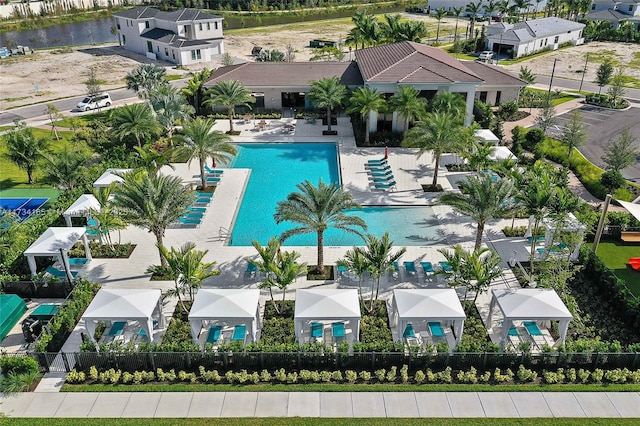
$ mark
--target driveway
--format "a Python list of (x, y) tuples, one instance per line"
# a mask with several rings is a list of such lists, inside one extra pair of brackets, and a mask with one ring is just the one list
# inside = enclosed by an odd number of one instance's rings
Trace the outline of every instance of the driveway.
[[(583, 116), (585, 128), (589, 135), (588, 142), (579, 149), (582, 154), (593, 163), (603, 168), (605, 165), (602, 159), (604, 154), (604, 150), (609, 143), (619, 137), (621, 131), (627, 126), (636, 140), (636, 148), (640, 142), (640, 108), (633, 107), (625, 111), (615, 111), (596, 107), (589, 105), (584, 105), (579, 108)], [(636, 183), (640, 183), (640, 156), (638, 156), (635, 164), (622, 170), (622, 173), (625, 178)], [(566, 125), (571, 115), (571, 111), (557, 117), (557, 125), (561, 128)]]

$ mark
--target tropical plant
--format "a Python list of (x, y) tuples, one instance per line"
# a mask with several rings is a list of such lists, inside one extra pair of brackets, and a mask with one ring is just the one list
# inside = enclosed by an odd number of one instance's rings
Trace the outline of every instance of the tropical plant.
[(230, 132), (234, 132), (233, 125), (233, 116), (235, 107), (240, 106), (250, 108), (250, 104), (255, 102), (255, 98), (251, 95), (251, 91), (239, 81), (229, 80), (222, 80), (206, 91), (205, 95), (209, 97), (204, 101), (204, 105), (208, 106), (219, 105), (227, 108), (227, 112), (230, 126)]
[(463, 7), (452, 7), (451, 9), (456, 19), (455, 21), (454, 38), (454, 43), (456, 43), (458, 39), (458, 29), (459, 19), (464, 9)]
[(188, 311), (181, 296), (188, 295), (190, 300), (194, 299), (195, 291), (200, 288), (203, 281), (210, 277), (221, 274), (219, 270), (212, 270), (215, 266), (216, 262), (204, 262), (203, 260), (209, 250), (200, 251), (195, 249), (195, 244), (191, 242), (187, 242), (177, 250), (173, 247), (169, 250), (160, 244), (156, 244), (163, 259), (165, 259), (166, 267), (170, 277), (174, 282), (174, 288), (164, 292), (163, 297), (177, 297), (183, 312), (187, 313)]
[[(118, 191), (118, 195), (114, 200), (114, 206), (126, 222), (145, 229), (154, 234), (158, 246), (163, 246), (163, 239), (167, 227), (178, 220), (193, 201), (193, 192), (187, 188), (181, 178), (174, 176), (151, 174), (145, 171), (125, 173), (124, 181)], [(161, 266), (167, 266), (166, 260), (160, 252)]]
[(308, 95), (310, 100), (317, 108), (326, 108), (326, 112), (328, 125), (327, 131), (331, 132), (331, 112), (333, 108), (341, 105), (347, 93), (346, 87), (340, 83), (340, 77), (327, 77), (320, 80), (314, 81), (311, 82), (311, 89)]
[(348, 216), (344, 212), (361, 206), (353, 200), (352, 195), (342, 190), (337, 184), (325, 184), (321, 179), (316, 188), (311, 182), (306, 181), (297, 185), (299, 192), (290, 193), (285, 201), (278, 202), (274, 217), (277, 224), (287, 221), (301, 225), (281, 233), (280, 240), (282, 242), (295, 235), (317, 232), (317, 244), (318, 248), (317, 261), (317, 271), (322, 274), (324, 270), (324, 231), (331, 227), (347, 232), (362, 236), (358, 228), (365, 230), (367, 227), (363, 219), (357, 216)]
[(202, 189), (207, 188), (205, 165), (207, 158), (212, 158), (217, 162), (224, 164), (228, 164), (237, 153), (237, 148), (231, 142), (231, 138), (222, 132), (213, 130), (215, 123), (213, 119), (205, 119), (201, 117), (185, 122), (180, 134), (176, 135), (175, 139), (179, 140), (181, 145), (176, 149), (176, 157), (187, 160), (189, 164), (195, 159), (199, 159), (199, 166)]
[(595, 83), (599, 86), (599, 90), (598, 94), (601, 94), (602, 89), (605, 85), (609, 84), (614, 71), (614, 67), (612, 61), (607, 57), (599, 66), (596, 72), (596, 78)]
[[(257, 260), (252, 258), (244, 258), (249, 264), (254, 265), (261, 274), (266, 277), (270, 275), (272, 270), (274, 269), (277, 262), (276, 257), (281, 248), (281, 242), (275, 237), (271, 237), (266, 246), (262, 246), (257, 240), (252, 241), (252, 244), (258, 253), (261, 259)], [(275, 302), (273, 294), (273, 285), (267, 285), (263, 286), (269, 289), (272, 303), (276, 312), (281, 313)]]
[(482, 0), (475, 2), (469, 2), (465, 7), (465, 11), (468, 15), (470, 20), (469, 33), (470, 37), (474, 37), (475, 23), (480, 12), (482, 8)]
[(533, 71), (526, 66), (521, 66), (520, 69), (519, 74), (519, 78), (524, 81), (529, 85), (535, 84), (537, 76)]
[(405, 41), (420, 42), (427, 34), (427, 30), (424, 22), (418, 21), (401, 21), (401, 14), (396, 14), (392, 15), (386, 14), (384, 16), (384, 22), (380, 24), (380, 41), (387, 43), (393, 43)]
[(419, 91), (411, 86), (403, 86), (405, 85), (397, 87), (397, 92), (389, 100), (389, 104), (392, 110), (398, 113), (403, 119), (403, 139), (406, 138), (410, 122), (421, 116), (425, 111), (425, 104), (421, 98), (419, 98)]
[(120, 141), (124, 141), (129, 138), (134, 138), (138, 146), (142, 147), (147, 140), (159, 134), (161, 130), (160, 124), (155, 120), (153, 111), (148, 103), (137, 103), (129, 105), (125, 105), (119, 108), (111, 110), (109, 116), (113, 131), (114, 136)]
[(166, 71), (165, 69), (152, 64), (140, 64), (126, 75), (125, 80), (127, 88), (136, 92), (141, 99), (145, 99), (149, 98), (151, 93), (160, 87), (168, 84), (166, 77)]
[(617, 108), (618, 100), (623, 97), (626, 91), (624, 86), (626, 79), (622, 67), (618, 67), (610, 82), (610, 86), (607, 92), (608, 95), (611, 96), (613, 102), (614, 108)]
[(534, 122), (544, 133), (546, 135), (548, 129), (555, 125), (557, 121), (555, 108), (552, 103), (549, 99), (547, 99), (540, 111), (535, 118)]
[(565, 127), (560, 140), (568, 147), (568, 157), (567, 162), (570, 162), (573, 149), (581, 146), (587, 142), (588, 138), (588, 134), (584, 129), (584, 124), (582, 116), (579, 110), (574, 110), (571, 115)]
[(89, 225), (87, 229), (90, 229), (98, 234), (100, 243), (106, 243), (107, 247), (114, 253), (116, 252), (116, 247), (111, 237), (111, 231), (120, 231), (126, 228), (127, 224), (117, 212), (113, 209), (111, 201), (101, 205), (100, 210), (90, 210), (89, 213), (94, 220), (95, 225)]
[(632, 165), (636, 162), (636, 158), (640, 155), (640, 149), (636, 143), (636, 139), (631, 133), (628, 127), (625, 127), (616, 139), (612, 141), (605, 147), (604, 154), (602, 158), (603, 162), (607, 165), (609, 170), (622, 170)]
[(161, 152), (156, 149), (150, 144), (146, 144), (142, 148), (138, 146), (134, 146), (135, 154), (135, 162), (137, 167), (147, 170), (150, 173), (157, 173), (164, 165), (174, 169), (174, 167), (171, 163), (175, 156), (175, 151), (171, 149)]
[(86, 174), (86, 162), (90, 159), (90, 155), (83, 149), (66, 147), (61, 151), (57, 152), (55, 155), (49, 153), (43, 154), (42, 170), (45, 180), (56, 185), (65, 190), (74, 190), (77, 186), (81, 185)]
[(490, 20), (493, 14), (497, 9), (498, 7), (498, 2), (493, 0), (489, 0), (487, 4), (482, 6), (484, 12), (486, 16), (487, 14)]
[(356, 26), (350, 30), (344, 42), (349, 45), (353, 44), (357, 51), (359, 43), (362, 48), (375, 44), (378, 38), (378, 22), (376, 18), (365, 11), (357, 11), (352, 18), (352, 22)]
[(342, 266), (356, 274), (358, 278), (358, 283), (359, 295), (362, 300), (362, 285), (363, 277), (364, 273), (368, 270), (368, 265), (365, 257), (364, 257), (362, 249), (358, 247), (354, 247), (346, 252), (344, 258), (338, 260), (336, 263), (338, 267)]
[(476, 248), (469, 256), (465, 258), (463, 269), (463, 275), (468, 278), (468, 284), (466, 288), (463, 305), (466, 305), (466, 294), (469, 290), (475, 293), (473, 301), (474, 306), (479, 295), (488, 291), (492, 282), (503, 275), (503, 270), (500, 266), (501, 258), (496, 252), (487, 248)]
[(522, 20), (527, 20), (528, 10), (531, 6), (531, 0), (513, 0), (514, 5), (521, 13)]
[(210, 77), (213, 71), (205, 67), (201, 71), (192, 73), (190, 78), (185, 87), (181, 88), (181, 93), (187, 96), (191, 104), (197, 112), (200, 108), (203, 91), (203, 86)]
[(447, 11), (442, 7), (437, 9), (436, 8), (436, 12), (434, 16), (437, 21), (437, 25), (436, 40), (435, 39), (436, 45), (439, 41), (439, 36), (441, 20), (445, 18), (447, 14)]
[(276, 49), (271, 50), (267, 49), (262, 49), (256, 59), (257, 62), (285, 62), (285, 53)]
[(466, 102), (461, 94), (446, 91), (437, 93), (431, 102), (431, 112), (446, 113), (452, 115), (455, 119), (461, 123), (463, 122), (466, 114)]
[(618, 189), (625, 185), (626, 181), (619, 170), (610, 169), (606, 171), (602, 174), (600, 178), (600, 182), (606, 190), (610, 193), (614, 193)]
[(33, 174), (36, 169), (38, 162), (47, 146), (48, 142), (45, 138), (40, 138), (34, 135), (32, 128), (26, 127), (26, 123), (20, 122), (16, 127), (7, 134), (6, 139), (7, 152), (5, 156), (19, 167), (27, 172), (28, 184), (33, 184)]
[(484, 229), (488, 219), (504, 216), (511, 210), (512, 206), (511, 198), (513, 197), (515, 190), (513, 183), (509, 178), (501, 178), (497, 181), (492, 180), (492, 176), (483, 174), (480, 176), (470, 176), (460, 183), (461, 193), (447, 193), (440, 196), (439, 201), (444, 204), (451, 206), (458, 213), (471, 217), (477, 224), (477, 230), (475, 244), (474, 248), (477, 249), (481, 246)]
[(191, 115), (195, 113), (195, 109), (188, 104), (184, 96), (176, 89), (169, 85), (165, 85), (152, 92), (150, 96), (150, 102), (157, 121), (162, 127), (168, 139), (171, 140), (176, 123), (184, 123)]
[(64, 117), (63, 116), (58, 109), (54, 104), (47, 104), (44, 112), (49, 118), (52, 131), (57, 142), (60, 139), (57, 130), (56, 121)]
[(368, 144), (370, 135), (370, 113), (384, 110), (386, 103), (383, 95), (374, 88), (368, 87), (358, 87), (353, 93), (349, 100), (350, 105), (347, 109), (347, 113), (352, 114), (356, 113), (365, 119), (365, 143)]
[(469, 167), (479, 173), (490, 166), (490, 165), (495, 162), (488, 157), (493, 153), (494, 145), (477, 140), (473, 140), (470, 150), (463, 150), (461, 156), (467, 160)]

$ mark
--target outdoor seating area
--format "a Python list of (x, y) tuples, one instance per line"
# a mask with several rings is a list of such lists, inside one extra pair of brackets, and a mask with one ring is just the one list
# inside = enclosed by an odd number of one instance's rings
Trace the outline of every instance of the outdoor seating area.
[(352, 343), (358, 341), (361, 314), (357, 289), (300, 289), (296, 291), (294, 321), (297, 340), (302, 343), (317, 341), (329, 344), (337, 344), (346, 340)]
[(71, 280), (78, 275), (78, 271), (71, 271), (71, 266), (69, 261), (68, 252), (78, 241), (83, 241), (87, 261), (91, 260), (91, 255), (85, 227), (50, 227), (32, 244), (24, 251), (32, 276), (37, 276), (37, 265), (34, 257), (41, 257), (54, 258), (59, 267), (49, 266), (44, 271), (55, 278), (67, 278)]
[(188, 227), (196, 227), (200, 225), (210, 203), (214, 196), (214, 193), (202, 192), (195, 191), (196, 198), (193, 204), (187, 208), (187, 209), (179, 219), (178, 217), (178, 223)]

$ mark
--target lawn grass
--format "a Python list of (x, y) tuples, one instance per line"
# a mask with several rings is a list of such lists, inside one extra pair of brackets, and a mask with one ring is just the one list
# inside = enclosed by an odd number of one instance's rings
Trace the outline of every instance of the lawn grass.
[[(563, 93), (563, 96), (552, 100), (552, 106), (556, 106), (580, 97), (581, 96), (571, 94)], [(549, 91), (541, 89), (533, 88), (527, 88), (526, 90), (533, 93), (536, 93), (542, 96), (546, 97), (548, 92)]]
[(598, 257), (604, 262), (606, 266), (614, 272), (617, 277), (625, 281), (626, 285), (633, 294), (640, 297), (640, 272), (632, 270), (627, 264), (628, 259), (632, 257), (636, 257), (640, 256), (640, 245), (623, 245), (622, 242), (617, 241), (615, 242), (600, 242), (597, 253)]
[(50, 203), (56, 200), (60, 193), (60, 191), (56, 189), (50, 188), (29, 188), (27, 189), (4, 189), (0, 190), (0, 197), (33, 198), (50, 198), (49, 203)]
[[(424, 423), (418, 420), (406, 418), (336, 418), (328, 419), (295, 417), (297, 418), (241, 418), (237, 419), (225, 418), (208, 419), (200, 418), (180, 418), (170, 419), (154, 418), (150, 419), (138, 418), (111, 418), (107, 419), (97, 418), (89, 420), (80, 418), (12, 418), (10, 424), (14, 426), (83, 426), (87, 424), (94, 426), (172, 426), (178, 424), (182, 426), (200, 426), (214, 424), (220, 426), (269, 426), (273, 425), (284, 426), (312, 426), (319, 425), (346, 426), (407, 426)], [(477, 426), (490, 426), (494, 425), (519, 426), (533, 425), (538, 426), (580, 426), (584, 425), (605, 426), (613, 424), (623, 426), (637, 424), (637, 419), (626, 419), (616, 418), (614, 424), (611, 419), (601, 418), (580, 419), (574, 418), (502, 418), (498, 420), (491, 418), (429, 418), (428, 424), (438, 426)], [(0, 425), (3, 421), (0, 417)]]

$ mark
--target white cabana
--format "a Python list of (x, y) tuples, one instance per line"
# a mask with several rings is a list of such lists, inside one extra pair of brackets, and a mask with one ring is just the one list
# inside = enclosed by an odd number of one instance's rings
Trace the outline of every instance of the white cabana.
[(113, 183), (121, 183), (125, 180), (119, 176), (128, 172), (132, 171), (132, 169), (116, 168), (108, 168), (93, 184), (94, 188), (109, 187)]
[(188, 317), (191, 325), (193, 341), (198, 344), (198, 338), (203, 327), (208, 322), (221, 322), (230, 325), (236, 325), (245, 324), (250, 332), (251, 341), (255, 342), (257, 338), (257, 330), (260, 322), (259, 289), (200, 289), (196, 295)]
[(153, 317), (157, 317), (160, 326), (164, 327), (164, 320), (162, 312), (161, 289), (115, 289), (101, 288), (98, 292), (82, 317), (85, 323), (85, 327), (91, 340), (94, 340), (95, 330), (98, 322), (118, 322), (137, 321), (151, 341), (153, 341)]
[(90, 210), (94, 210), (99, 211), (102, 207), (93, 194), (83, 194), (62, 214), (68, 227), (72, 227), (72, 217), (86, 217), (89, 213)]
[(640, 221), (640, 204), (636, 204), (628, 202), (618, 200), (618, 201), (622, 207), (623, 207), (639, 221)]
[(460, 341), (462, 334), (466, 315), (457, 295), (455, 289), (445, 288), (447, 289), (395, 289), (393, 292), (394, 321), (399, 339), (402, 339), (407, 324), (411, 322), (414, 326), (418, 322), (423, 322), (427, 323), (433, 321), (441, 322), (446, 321), (452, 323), (457, 346)]
[(91, 254), (88, 241), (86, 237), (86, 231), (84, 227), (50, 227), (28, 248), (25, 250), (24, 254), (27, 259), (32, 276), (37, 276), (37, 269), (35, 257), (54, 257), (63, 265), (68, 274), (70, 280), (74, 279), (70, 273), (70, 267), (67, 254), (69, 250), (82, 238), (87, 259), (91, 260)]
[(544, 321), (557, 320), (559, 323), (559, 342), (564, 344), (568, 328), (569, 323), (573, 318), (571, 314), (555, 291), (551, 289), (535, 288), (526, 288), (524, 289), (496, 289), (492, 290), (492, 300), (491, 298), (488, 320), (488, 325), (492, 324), (492, 317), (496, 304), (500, 309), (504, 318), (500, 343), (503, 344), (508, 338), (508, 333), (512, 325), (514, 320), (540, 320)]
[[(574, 233), (583, 235), (586, 230), (586, 226), (581, 223), (572, 213), (569, 213), (566, 219), (563, 223), (559, 223), (548, 216), (542, 220), (542, 224), (545, 228), (545, 246), (550, 248), (554, 244), (563, 244), (564, 242), (555, 239), (556, 232)], [(571, 261), (577, 261), (579, 256), (580, 244), (578, 244), (573, 249), (570, 258)], [(545, 254), (549, 255), (550, 251), (545, 251)]]
[(296, 337), (300, 340), (306, 323), (314, 321), (321, 322), (325, 321), (330, 322), (349, 321), (355, 342), (358, 340), (361, 315), (358, 294), (356, 289), (300, 289), (296, 291), (294, 320)]
[(498, 145), (499, 143), (499, 139), (491, 130), (487, 129), (479, 129), (475, 131), (474, 135), (478, 138), (479, 138), (484, 142), (489, 143), (494, 145)]
[(489, 154), (487, 158), (493, 161), (518, 160), (517, 158), (507, 147), (503, 146), (493, 146), (491, 154)]

